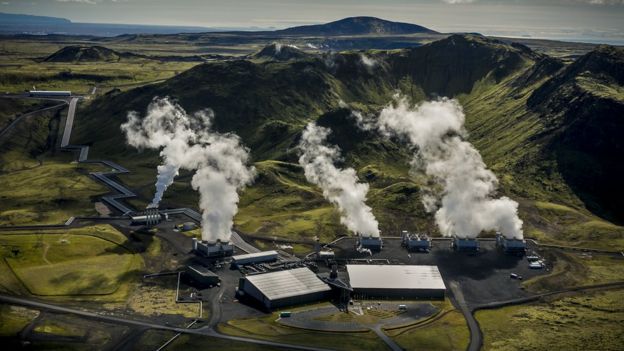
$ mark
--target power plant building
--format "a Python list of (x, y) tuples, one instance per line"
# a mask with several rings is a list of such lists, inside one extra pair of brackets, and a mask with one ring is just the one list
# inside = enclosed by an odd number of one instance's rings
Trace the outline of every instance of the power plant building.
[(430, 238), (428, 236), (424, 235), (413, 234), (403, 230), (402, 235), (402, 245), (410, 252), (429, 252), (432, 246)]
[(255, 253), (246, 254), (233, 256), (232, 259), (232, 264), (239, 267), (243, 265), (256, 264), (260, 263), (276, 261), (278, 258), (278, 252), (274, 250), (266, 251)]
[(206, 241), (200, 241), (193, 237), (193, 251), (198, 254), (205, 257), (210, 258), (215, 258), (232, 256), (234, 250), (233, 246), (229, 243), (223, 243), (219, 241), (215, 243), (210, 243)]
[(358, 239), (356, 245), (358, 248), (367, 249), (371, 251), (372, 252), (379, 252), (382, 250), (383, 246), (383, 240), (379, 237), (372, 237), (358, 236)]
[(321, 300), (330, 295), (331, 288), (309, 269), (304, 267), (295, 269), (279, 271), (255, 275), (250, 275), (240, 279), (239, 283), (238, 292), (239, 296), (247, 296), (252, 298), (260, 303), (269, 310), (280, 307), (307, 303)]
[(363, 298), (393, 298), (402, 299), (425, 298), (444, 298), (446, 287), (437, 266), (413, 265), (346, 265), (350, 285), (356, 297)]
[(501, 234), (496, 234), (496, 242), (498, 247), (508, 254), (524, 255), (526, 252), (526, 241), (521, 239), (510, 239), (505, 237)]
[(480, 245), (478, 240), (474, 238), (464, 238), (454, 237), (452, 241), (451, 245), (454, 251), (460, 252), (477, 253), (480, 249)]

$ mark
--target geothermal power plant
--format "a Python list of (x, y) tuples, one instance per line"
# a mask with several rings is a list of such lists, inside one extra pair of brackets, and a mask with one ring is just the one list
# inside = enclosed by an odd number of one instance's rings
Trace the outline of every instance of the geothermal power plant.
[[(209, 295), (212, 288), (224, 285), (234, 291), (232, 298), (261, 310), (271, 310), (319, 301), (334, 300), (347, 307), (354, 300), (382, 299), (386, 300), (443, 299), (451, 282), (459, 280), (466, 275), (480, 273), (479, 260), (507, 265), (523, 258), (529, 248), (522, 234), (522, 222), (517, 215), (517, 203), (506, 197), (494, 198), (497, 179), (485, 166), (478, 153), (462, 136), (463, 114), (457, 103), (449, 100), (432, 101), (410, 109), (402, 99), (382, 110), (377, 121), (368, 123), (367, 128), (377, 129), (383, 136), (401, 138), (416, 151), (413, 164), (426, 165), (434, 162), (436, 167), (421, 170), (438, 185), (422, 198), (425, 209), (432, 213), (442, 237), (433, 238), (427, 232), (403, 230), (382, 235), (371, 207), (366, 204), (369, 185), (359, 180), (353, 168), (335, 166), (341, 158), (340, 147), (327, 143), (331, 130), (311, 122), (304, 129), (298, 146), (299, 162), (307, 181), (319, 187), (325, 199), (334, 206), (340, 215), (340, 221), (351, 234), (324, 245), (317, 241), (312, 251), (303, 257), (297, 257), (280, 249), (262, 251), (248, 244), (233, 228), (233, 219), (238, 210), (238, 193), (253, 181), (255, 170), (249, 163), (249, 152), (234, 133), (222, 134), (210, 130), (214, 114), (209, 109), (189, 115), (175, 102), (166, 98), (153, 100), (143, 120), (133, 111), (122, 128), (131, 146), (160, 150), (162, 162), (157, 168), (156, 191), (152, 201), (143, 212), (131, 216), (131, 225), (157, 229), (164, 238), (188, 249), (186, 270), (179, 273), (178, 284), (186, 284)], [(163, 196), (182, 168), (195, 173), (190, 184), (200, 193), (199, 213), (189, 209), (169, 210), (158, 209)], [(478, 238), (480, 233), (495, 233), (488, 238)], [(420, 119), (419, 125), (410, 124), (409, 119)], [(201, 294), (195, 292), (190, 299), (201, 299)]]

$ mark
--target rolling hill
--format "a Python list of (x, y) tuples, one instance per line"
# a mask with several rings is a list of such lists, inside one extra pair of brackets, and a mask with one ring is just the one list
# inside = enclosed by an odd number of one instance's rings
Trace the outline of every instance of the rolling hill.
[[(339, 223), (337, 213), (322, 197), (320, 190), (306, 183), (294, 149), (304, 125), (311, 120), (332, 128), (331, 141), (341, 147), (345, 156), (344, 163), (355, 168), (360, 178), (370, 182), (369, 202), (385, 233), (394, 233), (401, 229), (427, 229), (435, 232), (431, 215), (426, 214), (419, 200), (421, 181), (410, 176), (408, 166), (409, 152), (398, 142), (381, 138), (377, 133), (359, 131), (349, 109), (344, 109), (340, 101), (366, 113), (374, 113), (390, 102), (397, 90), (415, 102), (440, 96), (456, 97), (466, 112), (470, 141), (478, 148), (487, 164), (500, 178), (501, 192), (519, 201), (526, 232), (532, 236), (556, 242), (573, 238), (579, 243), (590, 242), (597, 233), (618, 240), (616, 245), (624, 245), (624, 229), (603, 220), (622, 221), (621, 214), (613, 211), (610, 203), (615, 196), (607, 194), (605, 189), (617, 189), (618, 168), (613, 175), (606, 174), (600, 187), (584, 182), (581, 175), (602, 172), (621, 156), (621, 123), (616, 119), (624, 113), (621, 101), (622, 51), (604, 46), (568, 65), (518, 44), (512, 45), (477, 35), (454, 35), (421, 47), (388, 51), (350, 51), (305, 56), (290, 60), (236, 60), (206, 63), (195, 67), (164, 82), (98, 98), (80, 112), (75, 143), (90, 143), (92, 152), (127, 165), (135, 174), (124, 179), (147, 198), (151, 195), (158, 156), (153, 152), (139, 153), (125, 145), (119, 129), (129, 109), (143, 112), (154, 96), (172, 96), (191, 112), (210, 106), (216, 113), (215, 126), (219, 131), (235, 131), (250, 148), (259, 173), (256, 183), (244, 192), (236, 225), (245, 232), (293, 239), (320, 236), (325, 240), (347, 232)], [(194, 206), (197, 196), (189, 189), (189, 174), (182, 174), (165, 197), (165, 206)], [(591, 135), (600, 136), (597, 146), (590, 143)], [(608, 245), (594, 240), (593, 246)], [(575, 116), (574, 111), (586, 111)]]
[(287, 35), (324, 36), (370, 35), (387, 35), (423, 33), (433, 34), (437, 32), (419, 25), (389, 21), (374, 17), (368, 17), (362, 16), (360, 17), (351, 17), (323, 24), (300, 26), (275, 31), (276, 34)]
[(115, 62), (119, 61), (123, 58), (138, 58), (138, 55), (127, 53), (121, 53), (111, 49), (101, 46), (67, 46), (54, 53), (44, 59), (45, 62)]

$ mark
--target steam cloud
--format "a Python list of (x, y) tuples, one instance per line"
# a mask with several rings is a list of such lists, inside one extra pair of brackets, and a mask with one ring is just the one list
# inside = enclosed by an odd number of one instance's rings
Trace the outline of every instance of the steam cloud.
[(398, 98), (395, 104), (389, 105), (381, 111), (377, 122), (379, 130), (386, 136), (398, 136), (406, 139), (416, 151), (412, 162), (413, 170), (422, 172), (435, 181), (435, 185), (428, 187), (423, 198), (423, 203), (429, 212), (435, 212), (435, 219), (442, 235), (475, 238), (482, 230), (494, 230), (499, 231), (508, 238), (523, 238), (522, 223), (517, 214), (518, 204), (507, 197), (493, 198), (498, 185), (498, 179), (486, 166), (477, 150), (468, 142), (464, 140), (466, 133), (463, 126), (465, 118), (462, 108), (457, 101), (444, 98), (436, 101), (423, 102), (412, 109), (406, 98)]
[(374, 68), (376, 66), (377, 62), (376, 60), (363, 54), (360, 54), (361, 63), (366, 67), (370, 69), (370, 68)]
[(355, 170), (351, 168), (342, 169), (338, 168), (333, 164), (340, 158), (340, 151), (338, 147), (326, 145), (326, 140), (331, 131), (327, 128), (319, 126), (312, 122), (307, 125), (303, 133), (299, 146), (301, 153), (299, 163), (304, 169), (307, 180), (321, 187), (325, 198), (339, 207), (341, 214), (341, 223), (354, 233), (366, 236), (379, 237), (378, 223), (374, 216), (370, 207), (365, 204), (367, 192), (369, 188), (367, 183), (359, 183)]
[(202, 212), (202, 239), (213, 242), (217, 240), (229, 241), (234, 217), (238, 210), (238, 191), (251, 183), (255, 174), (255, 168), (247, 166), (250, 152), (241, 144), (239, 137), (232, 133), (222, 134), (210, 131), (215, 114), (209, 108), (190, 115), (180, 106), (168, 97), (160, 99), (155, 97), (147, 109), (147, 114), (142, 120), (135, 111), (128, 112), (128, 121), (120, 126), (126, 135), (128, 144), (137, 148), (159, 149), (163, 163), (159, 166), (155, 193), (151, 206), (158, 206), (165, 190), (172, 184), (180, 169), (196, 170), (191, 182), (192, 187), (200, 193), (199, 206)]

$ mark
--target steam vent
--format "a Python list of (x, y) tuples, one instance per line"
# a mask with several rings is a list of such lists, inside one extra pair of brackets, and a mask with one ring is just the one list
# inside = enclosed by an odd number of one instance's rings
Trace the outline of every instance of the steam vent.
[(431, 245), (431, 240), (427, 235), (423, 234), (414, 234), (404, 230), (402, 233), (402, 246), (406, 248), (410, 252), (430, 252), (432, 244)]

